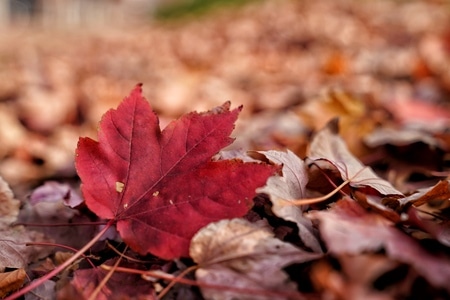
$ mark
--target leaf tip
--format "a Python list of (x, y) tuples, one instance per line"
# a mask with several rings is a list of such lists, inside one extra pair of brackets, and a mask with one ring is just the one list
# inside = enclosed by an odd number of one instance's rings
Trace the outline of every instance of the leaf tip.
[(132, 91), (130, 96), (136, 95), (138, 96), (142, 96), (142, 89), (143, 83), (137, 83)]

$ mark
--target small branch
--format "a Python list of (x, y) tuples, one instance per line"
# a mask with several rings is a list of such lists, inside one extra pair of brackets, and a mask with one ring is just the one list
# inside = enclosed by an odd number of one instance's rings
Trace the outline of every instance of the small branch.
[(119, 255), (125, 258), (129, 261), (132, 261), (138, 263), (151, 263), (151, 261), (147, 261), (136, 259), (132, 257), (126, 255), (122, 253), (114, 247), (111, 243), (106, 240), (106, 244), (108, 248), (110, 248), (114, 252)]

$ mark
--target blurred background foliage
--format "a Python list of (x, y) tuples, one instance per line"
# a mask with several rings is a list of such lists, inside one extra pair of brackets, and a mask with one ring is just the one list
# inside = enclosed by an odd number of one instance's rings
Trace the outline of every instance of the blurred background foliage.
[(128, 22), (134, 24), (138, 20), (142, 21), (157, 20), (172, 20), (196, 17), (212, 12), (229, 8), (236, 8), (258, 0), (170, 0), (166, 1), (156, 0), (40, 0), (4, 0), (0, 2), (0, 24), (5, 25), (15, 25), (19, 24), (52, 26), (56, 25), (60, 27), (83, 25), (84, 26), (93, 26), (101, 24), (112, 26), (123, 25)]
[(184, 113), (195, 110), (204, 111), (230, 100), (234, 107), (242, 104), (244, 108), (235, 131), (235, 148), (267, 150), (289, 148), (303, 158), (310, 134), (338, 115), (341, 120), (341, 133), (354, 154), (361, 158), (371, 153), (364, 139), (382, 124), (396, 128), (418, 120), (440, 132), (442, 121), (450, 120), (450, 68), (450, 13), (448, 1), (436, 0), (399, 1), (395, 0), (241, 0), (0, 0), (0, 175), (15, 188), (22, 185), (25, 195), (30, 187), (48, 179), (77, 178), (73, 163), (74, 151), (79, 136), (97, 137), (97, 124), (104, 112), (116, 106), (139, 81), (143, 83), (144, 94), (161, 118), (161, 126)]
[(161, 20), (172, 20), (180, 18), (189, 18), (198, 17), (219, 10), (223, 9), (227, 9), (238, 8), (250, 2), (254, 2), (259, 0), (190, 0), (184, 1), (176, 1), (172, 3), (168, 4), (162, 4), (156, 7), (154, 13), (154, 18)]

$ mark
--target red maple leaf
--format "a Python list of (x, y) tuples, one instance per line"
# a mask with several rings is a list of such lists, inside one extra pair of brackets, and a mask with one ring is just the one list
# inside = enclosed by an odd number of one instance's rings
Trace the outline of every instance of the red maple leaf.
[(222, 219), (244, 216), (251, 206), (256, 188), (265, 184), (267, 179), (278, 168), (268, 165), (243, 162), (239, 160), (213, 161), (211, 157), (234, 140), (229, 137), (234, 127), (234, 123), (242, 107), (229, 111), (229, 102), (213, 111), (202, 113), (189, 113), (172, 122), (161, 132), (158, 118), (142, 95), (141, 85), (138, 85), (116, 110), (110, 110), (102, 118), (98, 135), (98, 142), (88, 138), (80, 138), (76, 153), (76, 167), (82, 182), (82, 190), (87, 206), (101, 218), (114, 220), (121, 237), (134, 250), (142, 254), (151, 253), (162, 258), (169, 259), (188, 255), (188, 250), (191, 237), (201, 228), (209, 223)]

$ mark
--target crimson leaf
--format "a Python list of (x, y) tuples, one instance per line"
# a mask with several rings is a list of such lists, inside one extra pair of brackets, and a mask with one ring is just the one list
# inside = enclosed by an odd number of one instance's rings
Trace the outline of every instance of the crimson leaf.
[(102, 118), (98, 135), (98, 142), (88, 138), (80, 138), (76, 153), (76, 169), (82, 181), (82, 192), (88, 207), (101, 218), (114, 220), (121, 237), (134, 250), (142, 254), (150, 253), (165, 259), (187, 256), (191, 237), (201, 228), (209, 223), (222, 219), (243, 216), (251, 206), (256, 187), (263, 186), (267, 179), (278, 168), (262, 164), (244, 163), (239, 160), (213, 161), (211, 157), (234, 140), (230, 136), (241, 107), (230, 111), (228, 103), (212, 111), (204, 113), (189, 113), (172, 122), (161, 132), (158, 118), (142, 95), (141, 85), (138, 85), (116, 110), (110, 110)]

